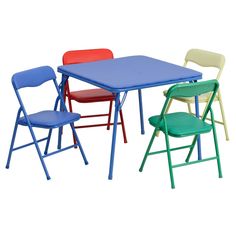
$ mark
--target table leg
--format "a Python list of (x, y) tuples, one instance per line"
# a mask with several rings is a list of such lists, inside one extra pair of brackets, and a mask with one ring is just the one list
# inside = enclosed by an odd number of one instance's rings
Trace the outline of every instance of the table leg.
[(110, 159), (109, 174), (108, 179), (111, 180), (112, 180), (113, 175), (113, 171), (114, 159), (115, 153), (116, 137), (117, 127), (118, 115), (120, 104), (120, 93), (118, 93), (116, 94), (115, 103), (115, 110), (114, 117), (113, 132), (112, 139), (111, 152)]
[(145, 134), (144, 125), (143, 113), (142, 98), (142, 94), (141, 89), (138, 90), (139, 102), (140, 117), (141, 132), (141, 134)]
[[(197, 141), (198, 156), (198, 160), (201, 160), (202, 159), (201, 144), (201, 139), (199, 134)], [(196, 117), (199, 117), (200, 113), (199, 115), (199, 105), (198, 96), (195, 96), (195, 105)]]
[[(68, 78), (69, 77), (62, 74), (62, 79), (60, 88), (62, 96), (63, 98), (65, 83)], [(60, 149), (61, 149), (62, 135), (62, 128), (61, 126), (58, 130), (58, 141), (57, 148)], [(60, 111), (61, 111), (63, 110), (62, 105), (62, 103), (60, 103)]]

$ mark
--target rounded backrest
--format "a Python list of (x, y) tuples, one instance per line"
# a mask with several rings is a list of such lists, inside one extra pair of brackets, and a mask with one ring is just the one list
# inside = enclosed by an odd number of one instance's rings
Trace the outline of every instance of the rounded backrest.
[(73, 64), (83, 63), (96, 61), (100, 60), (113, 59), (113, 54), (111, 50), (107, 49), (89, 49), (85, 50), (79, 50), (67, 51), (63, 56), (63, 63), (64, 65)]
[(192, 62), (204, 67), (215, 67), (219, 69), (223, 69), (225, 62), (225, 57), (221, 54), (216, 53), (204, 50), (198, 49), (192, 49), (188, 51), (185, 58), (185, 62), (191, 61)]
[(173, 85), (173, 86), (168, 89), (166, 96), (167, 98), (180, 97), (192, 97), (211, 92), (215, 93), (218, 89), (219, 85), (219, 82), (215, 79), (216, 80), (200, 81), (202, 82), (192, 83), (186, 83)]
[(35, 87), (40, 85), (47, 81), (51, 80), (56, 79), (56, 76), (54, 70), (49, 66), (43, 66), (41, 67), (35, 68), (28, 70), (27, 70), (20, 72), (17, 73), (12, 76), (12, 83), (15, 89), (18, 89), (26, 87)]

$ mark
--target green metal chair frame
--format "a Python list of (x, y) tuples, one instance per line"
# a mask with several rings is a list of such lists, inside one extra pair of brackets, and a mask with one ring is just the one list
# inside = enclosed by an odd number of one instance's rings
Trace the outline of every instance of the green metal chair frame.
[[(139, 170), (142, 173), (147, 157), (151, 155), (167, 152), (168, 163), (171, 183), (171, 187), (175, 188), (173, 169), (179, 167), (203, 162), (213, 160), (217, 160), (219, 178), (222, 178), (222, 174), (220, 161), (220, 157), (218, 145), (213, 111), (211, 107), (219, 87), (219, 84), (217, 80), (210, 80), (196, 83), (182, 84), (178, 84), (171, 87), (168, 91), (166, 95), (166, 99), (160, 115), (156, 116), (149, 117), (149, 123), (155, 127), (154, 131), (148, 146), (144, 157)], [(184, 112), (178, 112), (166, 114), (166, 110), (171, 99), (175, 97), (189, 97), (198, 96), (207, 93), (211, 91), (211, 96), (202, 118), (198, 118), (191, 114)], [(194, 161), (189, 161), (196, 143), (198, 135), (203, 133), (207, 133), (212, 130), (213, 132), (214, 143), (216, 156)], [(165, 135), (166, 149), (160, 151), (150, 152), (154, 139), (158, 131), (162, 131)], [(182, 146), (174, 148), (170, 148), (169, 136), (176, 137), (180, 137), (195, 136), (191, 144), (186, 146)], [(189, 150), (185, 163), (176, 164), (172, 164), (171, 157), (171, 151), (179, 150), (185, 148), (189, 148)], [(205, 122), (207, 116), (210, 111), (211, 125)]]

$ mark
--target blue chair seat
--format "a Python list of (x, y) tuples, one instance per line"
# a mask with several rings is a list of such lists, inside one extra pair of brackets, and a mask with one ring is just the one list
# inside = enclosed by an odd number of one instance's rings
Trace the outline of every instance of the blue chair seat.
[[(177, 112), (175, 113), (165, 114), (168, 129), (168, 133), (170, 136), (177, 137), (182, 137), (189, 136), (197, 134), (207, 133), (211, 131), (212, 127), (211, 125), (203, 121), (188, 113), (182, 112)], [(159, 122), (160, 118), (159, 114), (158, 116), (153, 116), (149, 118), (149, 122), (152, 126), (156, 127)], [(164, 131), (164, 126), (162, 121), (159, 128), (163, 131)]]
[[(53, 128), (57, 128), (62, 126), (76, 121), (80, 119), (80, 115), (76, 113), (64, 112), (47, 110), (45, 111), (43, 111), (36, 113), (28, 115), (28, 117), (32, 126), (32, 127), (47, 128), (45, 129)], [(22, 125), (27, 126), (27, 123), (25, 117), (21, 117), (19, 120), (19, 124)]]

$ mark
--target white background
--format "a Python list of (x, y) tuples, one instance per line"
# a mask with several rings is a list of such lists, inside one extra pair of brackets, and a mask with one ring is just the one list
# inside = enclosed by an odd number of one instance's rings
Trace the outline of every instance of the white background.
[[(190, 1), (185, 0), (173, 1), (146, 1), (71, 0), (63, 1), (2, 0), (0, 4), (0, 101), (1, 105), (0, 126), (0, 235), (36, 235), (92, 235), (150, 235), (235, 235), (236, 194), (235, 117), (235, 60), (236, 38), (234, 32), (236, 19), (233, 1), (212, 1), (208, 0)], [(222, 53), (226, 58), (226, 64), (221, 80), (221, 87), (230, 135), (230, 142), (226, 142), (222, 125), (217, 127), (224, 179), (218, 179), (216, 162), (211, 162), (180, 168), (174, 170), (176, 190), (170, 188), (167, 160), (165, 155), (148, 159), (143, 173), (137, 172), (153, 129), (147, 122), (149, 115), (158, 114), (164, 101), (162, 93), (163, 87), (143, 90), (146, 135), (140, 135), (137, 92), (130, 92), (123, 108), (128, 140), (128, 144), (123, 144), (120, 128), (118, 132), (113, 181), (107, 181), (112, 131), (101, 128), (79, 130), (78, 133), (90, 164), (85, 166), (78, 150), (70, 150), (45, 160), (52, 179), (47, 182), (34, 147), (32, 147), (13, 153), (11, 169), (6, 171), (5, 166), (18, 104), (11, 83), (12, 73), (43, 65), (50, 65), (56, 70), (57, 66), (62, 64), (61, 57), (65, 51), (75, 49), (102, 48), (110, 48), (116, 57), (135, 55), (146, 55), (182, 65), (186, 51), (191, 48), (199, 48)], [(49, 106), (53, 98), (46, 93), (52, 91), (46, 86), (40, 91), (26, 92), (28, 104), (36, 110), (45, 105)], [(108, 110), (108, 105), (100, 104), (96, 106), (75, 105), (75, 110), (82, 113), (90, 113), (95, 110)], [(202, 136), (204, 156), (213, 156), (212, 135)], [(17, 144), (30, 140), (27, 128), (21, 128), (17, 137)], [(183, 161), (186, 151), (174, 153), (173, 162)], [(70, 131), (66, 128), (63, 136), (65, 145), (72, 141)], [(192, 139), (180, 140), (171, 139), (172, 146), (188, 142)], [(172, 110), (187, 109), (183, 104), (175, 102)], [(155, 143), (157, 148), (164, 147), (163, 135)], [(83, 88), (89, 86), (78, 82), (73, 87)], [(53, 139), (51, 147), (55, 147), (57, 139)], [(38, 132), (40, 138), (45, 133)], [(35, 101), (41, 99), (40, 105)], [(59, 82), (61, 76), (57, 74)]]

